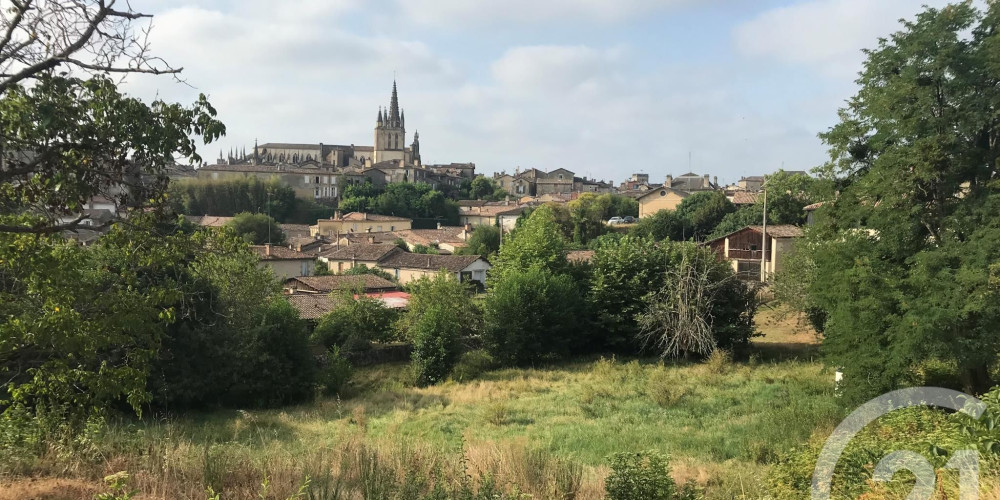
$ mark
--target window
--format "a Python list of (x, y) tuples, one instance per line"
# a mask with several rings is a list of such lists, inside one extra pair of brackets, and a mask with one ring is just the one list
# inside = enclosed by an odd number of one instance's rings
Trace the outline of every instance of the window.
[(394, 226), (390, 226), (390, 231), (395, 231), (395, 230)]
[(377, 226), (377, 232), (382, 232), (382, 226)]
[(213, 180), (217, 180), (218, 178), (218, 172), (213, 172), (212, 174), (212, 178)]
[(319, 184), (320, 182), (320, 178), (321, 177), (317, 176), (315, 178), (315, 183)]
[(301, 262), (301, 276), (309, 276), (310, 269), (309, 264), (309, 262)]
[(309, 184), (310, 182), (310, 177), (307, 175), (305, 175), (304, 178), (304, 182), (305, 184)]
[(563, 174), (559, 174), (558, 177), (559, 180), (563, 180)]
[(394, 268), (394, 275), (397, 280), (400, 278), (400, 271), (397, 267), (395, 270)]
[(666, 194), (667, 194), (665, 190), (661, 190), (660, 195), (661, 196), (666, 196)]
[(320, 196), (320, 189), (321, 188), (317, 187), (315, 189), (315, 196), (318, 197)]

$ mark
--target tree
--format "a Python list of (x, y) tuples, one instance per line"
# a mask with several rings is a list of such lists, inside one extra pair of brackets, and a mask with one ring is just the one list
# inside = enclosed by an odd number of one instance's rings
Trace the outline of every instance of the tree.
[(413, 345), (412, 360), (418, 385), (432, 385), (446, 379), (451, 372), (460, 357), (460, 346), (459, 342), (463, 327), (458, 318), (448, 313), (446, 306), (434, 304), (424, 311), (410, 329), (409, 336)]
[(511, 233), (502, 247), (491, 271), (491, 276), (498, 276), (507, 272), (520, 272), (536, 264), (555, 273), (562, 273), (568, 265), (566, 258), (566, 244), (559, 226), (556, 222), (552, 207), (544, 205), (534, 210), (528, 219)]
[(132, 10), (129, 5), (120, 6), (115, 0), (67, 0), (44, 2), (29, 0), (18, 0), (5, 7), (3, 19), (4, 34), (0, 45), (0, 94), (4, 94), (24, 81), (50, 76), (57, 67), (70, 67), (75, 72), (103, 74), (124, 73), (177, 74), (182, 70), (172, 68), (161, 59), (150, 55), (146, 31), (135, 32), (134, 21), (152, 16)]
[(596, 249), (592, 262), (592, 277), (589, 288), (590, 309), (594, 312), (601, 332), (602, 347), (613, 350), (637, 352), (641, 346), (637, 341), (639, 330), (636, 317), (644, 308), (643, 298), (662, 288), (667, 268), (674, 265), (672, 261), (677, 253), (672, 245), (660, 245), (648, 239), (626, 236), (615, 241), (610, 241)]
[(606, 229), (605, 223), (611, 201), (609, 195), (599, 196), (592, 193), (583, 193), (575, 200), (569, 202), (567, 206), (572, 227), (571, 238), (574, 243), (585, 246), (591, 240), (600, 236)]
[(638, 200), (630, 196), (614, 194), (601, 195), (608, 197), (608, 205), (605, 217), (608, 218), (616, 216), (623, 217), (628, 216), (639, 217), (639, 205)]
[(458, 254), (463, 255), (478, 255), (486, 257), (496, 254), (500, 250), (501, 238), (500, 228), (496, 226), (480, 225), (474, 227), (473, 231), (467, 242), (467, 246), (459, 249)]
[(455, 280), (449, 273), (442, 271), (432, 277), (423, 277), (410, 284), (411, 294), (407, 312), (401, 322), (401, 326), (414, 346), (412, 361), (420, 384), (424, 385), (436, 383), (445, 379), (458, 359), (460, 351), (460, 339), (472, 333), (477, 327), (478, 319), (475, 308), (464, 285)]
[(502, 200), (507, 194), (497, 183), (494, 179), (483, 176), (479, 176), (472, 180), (469, 187), (468, 193), (469, 199), (493, 201)]
[(274, 219), (264, 214), (259, 214), (244, 212), (236, 215), (233, 219), (226, 223), (226, 226), (232, 228), (237, 235), (252, 245), (275, 244), (280, 245), (285, 243), (285, 234), (281, 228)]
[(1000, 21), (1000, 4), (989, 3), (983, 13), (967, 2), (938, 9), (928, 8), (869, 52), (859, 80), (860, 90), (840, 113), (840, 122), (821, 137), (830, 147), (831, 160), (820, 173), (834, 182), (841, 196), (821, 208), (817, 224), (807, 232), (815, 279), (808, 289), (812, 300), (826, 315), (823, 350), (829, 363), (844, 368), (846, 396), (857, 401), (913, 381), (925, 363), (935, 361), (955, 366), (956, 385), (973, 394), (984, 393), (995, 381), (992, 375), (1000, 349), (1000, 311), (986, 269), (1000, 258), (998, 211), (997, 160), (1000, 156), (1000, 121), (994, 104), (1000, 96), (995, 83), (1000, 75), (995, 59)]
[[(203, 96), (190, 108), (157, 100), (149, 105), (119, 93), (112, 81), (102, 77), (85, 80), (74, 78), (38, 75), (30, 87), (0, 84), (0, 151), (0, 213), (17, 213), (30, 210), (41, 216), (16, 222), (0, 220), (0, 232), (51, 233), (78, 228), (84, 218), (80, 214), (86, 201), (95, 196), (107, 197), (123, 208), (144, 206), (159, 199), (168, 180), (165, 171), (178, 154), (183, 161), (200, 162), (192, 135), (202, 137), (206, 143), (221, 136), (226, 128), (214, 118), (215, 111)], [(75, 216), (68, 222), (60, 222), (61, 217)]]
[(693, 356), (707, 356), (717, 348), (729, 350), (746, 347), (754, 333), (753, 318), (756, 308), (755, 293), (743, 282), (738, 280), (728, 265), (717, 260), (712, 252), (704, 248), (684, 244), (680, 247), (681, 255), (679, 262), (668, 268), (661, 289), (645, 297), (646, 307), (638, 316), (640, 338), (646, 347), (654, 348), (661, 357), (686, 358)]
[(320, 319), (312, 335), (312, 341), (327, 348), (338, 347), (346, 351), (368, 350), (372, 342), (387, 342), (394, 337), (394, 324), (398, 316), (395, 310), (389, 308), (380, 300), (360, 294), (355, 298), (353, 293), (343, 293), (332, 295), (338, 304), (335, 309)]
[(649, 238), (655, 241), (669, 240), (680, 241), (684, 239), (688, 230), (687, 222), (674, 211), (666, 210), (661, 210), (650, 216), (640, 219), (638, 223), (629, 231), (631, 235), (642, 238)]
[(693, 238), (697, 241), (701, 241), (713, 231), (726, 215), (736, 211), (735, 206), (728, 200), (722, 191), (701, 191), (693, 194), (684, 199), (676, 209), (676, 215), (687, 223), (684, 238)]
[[(267, 214), (278, 221), (288, 222), (296, 219), (300, 211), (315, 211), (316, 206), (308, 206), (309, 202), (295, 198), (294, 189), (277, 179), (263, 181), (254, 177), (221, 180), (199, 179), (172, 181), (168, 189), (169, 202), (175, 212), (195, 216), (209, 215), (220, 216), (233, 216), (245, 212)], [(315, 222), (318, 217), (313, 217), (311, 222)]]
[[(742, 207), (726, 215), (715, 227), (713, 231), (707, 238), (709, 240), (725, 236), (751, 225), (761, 225), (763, 222), (763, 204), (755, 204)], [(771, 224), (775, 223), (771, 216), (770, 203), (768, 209), (769, 214), (768, 223)]]
[(177, 258), (180, 242), (170, 238), (154, 246), (127, 240), (116, 227), (93, 249), (80, 247), (58, 236), (0, 232), (0, 340), (0, 377), (4, 382), (0, 398), (0, 407), (6, 411), (16, 407), (62, 411), (81, 417), (122, 398), (138, 413), (150, 399), (146, 379), (168, 324), (185, 311), (176, 307), (185, 292), (173, 276), (159, 271), (164, 264)]
[(557, 275), (537, 264), (523, 271), (504, 273), (493, 282), (484, 304), (483, 335), (486, 348), (498, 362), (509, 365), (518, 365), (551, 358), (557, 358), (583, 349), (588, 339), (582, 320), (584, 309), (584, 301), (572, 278), (564, 274)]

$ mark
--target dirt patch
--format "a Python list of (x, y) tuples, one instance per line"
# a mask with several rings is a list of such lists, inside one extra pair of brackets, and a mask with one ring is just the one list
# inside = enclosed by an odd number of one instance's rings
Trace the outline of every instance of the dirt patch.
[(98, 481), (89, 481), (74, 479), (50, 478), (26, 478), (24, 479), (0, 481), (0, 500), (92, 500), (96, 494), (103, 491), (104, 485)]

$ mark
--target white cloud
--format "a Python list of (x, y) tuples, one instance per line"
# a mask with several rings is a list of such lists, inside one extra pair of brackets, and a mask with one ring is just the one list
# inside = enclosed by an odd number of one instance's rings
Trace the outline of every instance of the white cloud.
[(621, 21), (659, 10), (696, 4), (697, 0), (544, 0), (398, 0), (398, 7), (405, 18), (423, 24), (442, 25), (494, 23), (498, 21), (515, 21), (519, 23), (535, 23), (584, 19), (606, 22)]
[(836, 78), (852, 78), (861, 68), (864, 58), (862, 49), (875, 47), (878, 38), (886, 36), (900, 29), (899, 18), (911, 18), (920, 11), (922, 4), (938, 7), (948, 4), (951, 0), (925, 0), (918, 2), (911, 0), (813, 0), (766, 11), (753, 19), (737, 27), (734, 33), (734, 42), (744, 55), (771, 58), (787, 63), (808, 65)]
[[(650, 65), (639, 48), (613, 41), (600, 44), (585, 40), (560, 41), (559, 37), (535, 36), (536, 44), (463, 47), (450, 46), (452, 31), (442, 26), (446, 42), (435, 46), (435, 36), (421, 37), (418, 30), (379, 30), (377, 7), (355, 0), (330, 3), (306, 0), (299, 6), (309, 15), (292, 15), (294, 8), (252, 0), (246, 5), (233, 0), (196, 0), (177, 7), (165, 0), (154, 21), (154, 53), (185, 69), (184, 76), (194, 89), (162, 77), (132, 77), (128, 90), (145, 97), (157, 94), (171, 101), (192, 102), (199, 92), (207, 93), (229, 130), (226, 139), (201, 151), (210, 160), (221, 149), (249, 147), (254, 141), (371, 144), (376, 108), (387, 104), (394, 69), (399, 73), (401, 105), (405, 106), (409, 136), (419, 129), (425, 162), (474, 161), (484, 173), (521, 167), (568, 168), (583, 175), (619, 181), (633, 171), (646, 171), (656, 179), (688, 171), (688, 152), (693, 153), (693, 169), (728, 179), (775, 169), (785, 159), (789, 167), (810, 168), (823, 157), (812, 124), (804, 123), (795, 102), (762, 104), (747, 96), (744, 87), (760, 78), (728, 65), (707, 61), (668, 65)], [(613, 4), (560, 0), (535, 7), (534, 16), (553, 16), (560, 8), (566, 16), (599, 16)], [(626, 0), (618, 15), (677, 5), (690, 0)], [(512, 0), (512, 8), (531, 9), (526, 0)], [(482, 3), (487, 12), (500, 4)], [(443, 8), (458, 8), (445, 1)]]
[(623, 62), (624, 49), (618, 48), (600, 50), (581, 45), (573, 46), (546, 45), (518, 47), (507, 50), (500, 59), (494, 62), (491, 67), (494, 78), (505, 86), (505, 90), (518, 93), (573, 92), (593, 90), (595, 86), (601, 86), (603, 81), (616, 76)]

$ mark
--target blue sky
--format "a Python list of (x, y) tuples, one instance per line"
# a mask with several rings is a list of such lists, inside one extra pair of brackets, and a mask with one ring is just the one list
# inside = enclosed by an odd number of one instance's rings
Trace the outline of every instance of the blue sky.
[(533, 167), (547, 170), (562, 167), (593, 178), (621, 181), (633, 172), (646, 172), (655, 180), (692, 171), (714, 175), (727, 182), (781, 168), (807, 170), (826, 160), (825, 148), (815, 135), (835, 123), (837, 108), (854, 93), (853, 80), (862, 63), (861, 50), (896, 29), (900, 17), (912, 17), (925, 4), (940, 6), (948, 2), (932, 0), (303, 0), (133, 0), (134, 8), (153, 13), (152, 51), (184, 70), (185, 85), (164, 77), (133, 77), (126, 83), (133, 94), (190, 103), (200, 91), (207, 94), (229, 129), (226, 138), (201, 150), (206, 159), (215, 159), (220, 149), (251, 147), (254, 141), (371, 145), (377, 107), (388, 103), (394, 72), (407, 118), (408, 142), (418, 129), (425, 163), (474, 162), (482, 173)]

